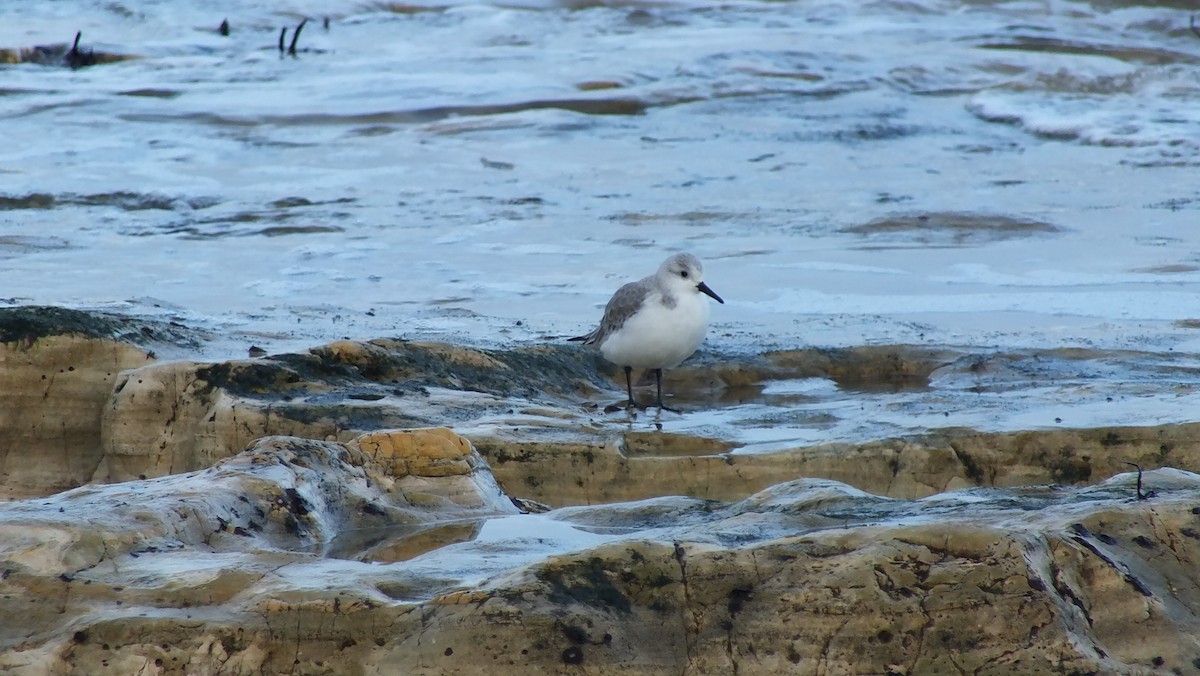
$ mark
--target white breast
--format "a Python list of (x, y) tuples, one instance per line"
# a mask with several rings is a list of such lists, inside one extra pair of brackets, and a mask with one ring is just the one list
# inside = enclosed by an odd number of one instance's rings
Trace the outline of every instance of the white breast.
[(709, 317), (709, 305), (699, 293), (681, 293), (674, 307), (669, 308), (662, 304), (660, 295), (656, 292), (647, 297), (642, 309), (625, 321), (621, 329), (607, 337), (600, 346), (600, 351), (606, 359), (620, 366), (630, 366), (636, 368), (673, 368), (694, 353), (704, 339)]

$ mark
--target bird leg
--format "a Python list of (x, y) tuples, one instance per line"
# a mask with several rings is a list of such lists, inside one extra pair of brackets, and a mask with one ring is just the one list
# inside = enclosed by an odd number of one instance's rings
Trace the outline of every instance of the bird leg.
[(637, 404), (634, 398), (632, 387), (632, 380), (631, 375), (632, 371), (632, 367), (625, 365), (624, 370), (626, 376), (628, 400), (625, 407), (628, 409), (634, 409), (643, 410), (648, 407)]
[(681, 413), (676, 409), (670, 408), (664, 405), (662, 395), (662, 379), (663, 373), (661, 368), (654, 369), (656, 377), (657, 389), (657, 406), (659, 409), (676, 413)]

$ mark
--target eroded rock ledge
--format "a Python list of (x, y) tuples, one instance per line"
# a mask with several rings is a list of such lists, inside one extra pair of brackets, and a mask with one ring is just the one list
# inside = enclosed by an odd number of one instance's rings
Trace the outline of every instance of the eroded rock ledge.
[[(222, 362), (155, 361), (151, 341), (182, 343), (195, 338), (176, 325), (139, 324), (123, 318), (44, 308), (0, 309), (0, 429), (0, 498), (44, 495), (86, 483), (158, 477), (205, 468), (267, 434), (344, 441), (377, 429), (450, 425), (472, 440), (509, 493), (555, 506), (634, 500), (669, 494), (721, 500), (737, 500), (779, 482), (804, 477), (831, 478), (880, 495), (913, 499), (963, 487), (1050, 483), (1085, 485), (1130, 469), (1130, 461), (1146, 469), (1167, 466), (1200, 472), (1200, 425), (1184, 424), (994, 432), (952, 427), (857, 442), (776, 444), (767, 452), (746, 450), (736, 434), (739, 425), (774, 423), (736, 420), (725, 433), (648, 431), (597, 411), (618, 374), (593, 353), (562, 345), (499, 351), (389, 339), (337, 342), (301, 353)], [(929, 388), (934, 378), (947, 392), (907, 406), (935, 406), (981, 387), (1035, 387), (1095, 363), (1133, 356), (1062, 350), (1018, 355), (965, 355), (952, 350), (899, 346), (874, 346), (844, 349), (809, 349), (698, 362), (671, 375), (683, 405), (717, 410), (759, 396), (769, 383), (807, 378), (827, 378), (843, 392)], [(1168, 366), (1151, 357), (1147, 387), (1157, 387)], [(1083, 372), (1082, 387), (1094, 388), (1095, 374)]]
[[(320, 673), (503, 674), (548, 673), (579, 665), (596, 674), (667, 673), (1121, 673), (1158, 667), (1183, 672), (1200, 668), (1200, 572), (1200, 476), (1175, 470), (1150, 472), (1140, 501), (1132, 473), (1086, 488), (977, 489), (919, 500), (891, 500), (825, 480), (788, 481), (733, 504), (679, 497), (520, 515), (501, 493), (467, 443), (446, 431), (377, 434), (345, 444), (273, 436), (209, 470), (159, 479), (81, 488), (51, 498), (11, 503), (0, 510), (0, 667), (13, 673)], [(382, 535), (332, 557), (338, 536), (364, 529)], [(467, 535), (453, 530), (422, 540), (419, 531), (472, 522)], [(371, 553), (404, 551), (406, 555), (375, 558)]]
[[(1200, 671), (1200, 486), (1197, 423), (987, 432), (949, 426), (904, 435), (834, 443), (749, 443), (735, 425), (664, 430), (599, 412), (618, 375), (591, 353), (560, 346), (495, 351), (391, 339), (337, 342), (301, 353), (215, 363), (155, 358), (185, 350), (197, 335), (178, 325), (46, 308), (0, 309), (0, 496), (23, 499), (0, 503), (0, 670), (15, 673), (409, 673), (413, 674), (544, 673), (1121, 673)], [(703, 358), (671, 375), (677, 402), (697, 413), (747, 407), (768, 427), (780, 412), (875, 398), (904, 412), (937, 407), (968, 392), (1033, 390), (1053, 380), (1089, 393), (1121, 359), (1148, 369), (1143, 382), (1114, 389), (1109, 401), (1188, 376), (1169, 357), (1062, 350), (990, 355), (902, 345)], [(828, 382), (823, 394), (776, 385), (803, 379)], [(1130, 461), (1148, 470), (1140, 487)]]

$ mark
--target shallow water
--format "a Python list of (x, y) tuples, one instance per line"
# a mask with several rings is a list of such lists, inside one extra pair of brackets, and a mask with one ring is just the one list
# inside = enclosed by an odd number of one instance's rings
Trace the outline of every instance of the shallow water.
[[(142, 6), (74, 1), (0, 7), (0, 49), (62, 43), (82, 29), (84, 47), (134, 59), (75, 70), (31, 63), (1, 66), (0, 124), (9, 143), (0, 144), (0, 300), (8, 304), (49, 303), (168, 317), (215, 332), (206, 357), (241, 356), (252, 343), (271, 351), (302, 348), (335, 338), (432, 337), (479, 345), (532, 343), (584, 332), (618, 284), (649, 273), (669, 251), (689, 249), (707, 262), (707, 281), (728, 303), (715, 307), (708, 346), (723, 353), (803, 346), (907, 343), (1005, 348), (1078, 346), (1183, 353), (1200, 351), (1200, 78), (1200, 42), (1182, 5), (1117, 2), (774, 2), (421, 4), (292, 2), (281, 6), (163, 2)], [(308, 17), (294, 58), (277, 53), (278, 31)], [(897, 418), (911, 423), (913, 411), (887, 405)], [(227, 17), (233, 32), (224, 38), (215, 29)]]

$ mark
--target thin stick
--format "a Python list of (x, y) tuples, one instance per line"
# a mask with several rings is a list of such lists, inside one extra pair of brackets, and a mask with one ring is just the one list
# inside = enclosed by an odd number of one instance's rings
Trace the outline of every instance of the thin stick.
[(287, 53), (292, 56), (296, 56), (296, 47), (298, 39), (302, 29), (307, 24), (307, 20), (305, 17), (299, 24), (294, 31), (292, 40)]
[(1137, 493), (1137, 500), (1142, 501), (1149, 498), (1144, 494), (1142, 489), (1143, 485), (1143, 471), (1139, 464), (1126, 461), (1125, 463), (1136, 468), (1138, 472), (1136, 489)]

